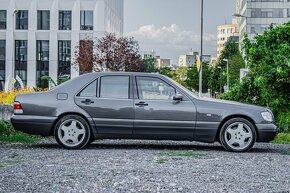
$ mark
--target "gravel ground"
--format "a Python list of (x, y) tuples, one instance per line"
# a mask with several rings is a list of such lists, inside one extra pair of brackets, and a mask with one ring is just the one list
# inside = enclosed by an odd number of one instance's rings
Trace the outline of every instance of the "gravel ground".
[(283, 193), (290, 192), (290, 145), (257, 144), (250, 153), (235, 153), (225, 152), (219, 144), (206, 144), (186, 142), (156, 141), (122, 140), (105, 140), (96, 142), (83, 150), (65, 150), (60, 148), (54, 140), (44, 140), (32, 145), (14, 144), (8, 145), (0, 144), (0, 192), (109, 192), (207, 192), (278, 192)]

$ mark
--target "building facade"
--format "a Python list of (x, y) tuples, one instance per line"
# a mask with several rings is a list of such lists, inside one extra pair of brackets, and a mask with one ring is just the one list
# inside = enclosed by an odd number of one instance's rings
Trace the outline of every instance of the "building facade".
[(217, 59), (220, 56), (225, 46), (225, 43), (230, 39), (231, 39), (236, 42), (239, 42), (239, 30), (238, 23), (237, 25), (234, 19), (232, 23), (233, 24), (219, 25), (217, 28)]
[(188, 54), (184, 55), (180, 55), (179, 58), (179, 67), (191, 67), (195, 65), (196, 64), (197, 56), (198, 55), (200, 54), (198, 52), (194, 52), (191, 50)]
[(164, 59), (159, 56), (156, 56), (155, 59), (155, 68), (160, 69), (158, 68), (167, 67), (171, 67), (171, 60), (169, 59)]
[(236, 12), (239, 14), (238, 21), (240, 30), (239, 32), (240, 40), (241, 42), (246, 31), (250, 38), (252, 38), (257, 34), (261, 34), (272, 24), (277, 25), (282, 24), (290, 20), (290, 0), (237, 0), (236, 6), (237, 8)]
[(49, 76), (56, 81), (61, 77), (67, 76), (70, 77), (75, 77), (79, 75), (79, 68), (73, 67), (75, 47), (79, 45), (82, 40), (90, 38), (103, 36), (106, 32), (121, 35), (123, 34), (123, 0), (51, 0), (47, 1), (41, 0), (0, 0), (0, 89), (3, 89), (4, 82), (13, 76), (19, 76), (22, 80), (25, 86), (32, 87), (38, 86), (43, 87), (47, 86), (41, 79), (42, 76)]

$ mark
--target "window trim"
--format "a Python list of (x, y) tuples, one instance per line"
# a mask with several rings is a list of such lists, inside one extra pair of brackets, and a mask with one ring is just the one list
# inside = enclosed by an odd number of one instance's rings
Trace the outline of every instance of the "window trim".
[[(87, 98), (94, 99), (98, 98), (98, 88), (99, 78), (94, 79), (93, 81), (91, 81), (82, 88), (78, 93), (77, 95), (76, 93), (76, 97), (81, 98)], [(81, 93), (89, 86), (94, 82), (96, 81), (95, 95), (94, 97), (90, 96), (80, 96)]]
[[(103, 75), (99, 77), (100, 81), (99, 79), (98, 89), (97, 98), (102, 99), (113, 99), (124, 100), (128, 100), (132, 99), (131, 86), (131, 75), (127, 74), (129, 75)], [(101, 86), (102, 78), (105, 77), (114, 77), (112, 76), (116, 76), (121, 77), (119, 76), (129, 77), (128, 86), (128, 98), (117, 98), (117, 97), (115, 98), (101, 97)]]
[(140, 100), (156, 101), (172, 101), (174, 100), (166, 99), (168, 100), (160, 99), (140, 99), (139, 92), (138, 82), (137, 78), (139, 77), (143, 78), (141, 77), (146, 78), (153, 78), (158, 79), (164, 82), (168, 85), (174, 89), (176, 95), (177, 93), (177, 91), (181, 92), (178, 90), (176, 88), (166, 81), (158, 77), (150, 76), (135, 76), (136, 88), (137, 94), (136, 92), (137, 96), (137, 99)]

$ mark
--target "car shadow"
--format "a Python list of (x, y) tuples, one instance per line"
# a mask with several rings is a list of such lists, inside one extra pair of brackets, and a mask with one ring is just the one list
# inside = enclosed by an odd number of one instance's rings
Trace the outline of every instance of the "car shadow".
[[(177, 142), (174, 144), (168, 144), (168, 142), (163, 142), (165, 143), (160, 142), (156, 143), (157, 142), (152, 142), (152, 143), (147, 141), (141, 142), (143, 141), (133, 142), (127, 141), (122, 142), (122, 141), (115, 142), (109, 141), (111, 142), (107, 142), (104, 140), (105, 141), (101, 141), (95, 142), (91, 144), (84, 148), (84, 150), (91, 150), (106, 149), (111, 150), (109, 149), (138, 150), (161, 150), (178, 151), (182, 150), (187, 151), (191, 150), (196, 151), (209, 151), (226, 152), (223, 147), (219, 144), (218, 143), (212, 144), (204, 144), (200, 143), (196, 144), (180, 144)], [(284, 150), (278, 150), (274, 148), (266, 147), (256, 147), (254, 146), (248, 153), (282, 153), (286, 151)], [(52, 142), (48, 143), (32, 144), (28, 146), (27, 147), (27, 148), (46, 149), (61, 149), (63, 148), (56, 143)]]

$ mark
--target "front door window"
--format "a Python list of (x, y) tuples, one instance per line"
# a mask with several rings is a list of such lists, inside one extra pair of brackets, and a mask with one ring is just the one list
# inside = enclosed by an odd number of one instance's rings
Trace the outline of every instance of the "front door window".
[(158, 78), (152, 77), (137, 77), (138, 93), (140, 101), (141, 100), (172, 100), (176, 92), (174, 88), (162, 80)]

